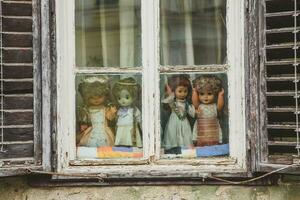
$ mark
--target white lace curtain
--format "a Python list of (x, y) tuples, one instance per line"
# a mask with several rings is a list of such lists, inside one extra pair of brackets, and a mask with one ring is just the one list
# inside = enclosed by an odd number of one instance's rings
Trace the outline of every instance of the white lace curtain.
[[(76, 60), (77, 66), (107, 66), (111, 67), (126, 66), (141, 66), (141, 29), (140, 0), (96, 0), (92, 1), (80, 0), (76, 0)], [(222, 9), (226, 7), (225, 0), (161, 0), (160, 26), (161, 56), (161, 65), (168, 65), (221, 64), (225, 62), (226, 45), (225, 18)]]

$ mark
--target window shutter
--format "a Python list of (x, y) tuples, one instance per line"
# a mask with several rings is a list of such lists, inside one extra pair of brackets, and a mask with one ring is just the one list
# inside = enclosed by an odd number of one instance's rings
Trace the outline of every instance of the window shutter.
[(260, 114), (261, 118), (261, 124), (260, 141), (261, 153), (259, 165), (261, 171), (267, 171), (275, 168), (279, 168), (285, 165), (292, 164), (299, 155), (298, 146), (299, 148), (300, 120), (300, 84), (299, 80), (300, 70), (299, 60), (300, 56), (299, 52), (300, 36), (299, 30), (300, 26), (300, 0), (264, 0), (262, 8), (263, 15), (260, 22), (262, 27), (260, 31), (261, 35), (261, 46), (262, 50), (261, 63), (261, 80), (260, 84), (261, 94), (260, 98), (261, 110)]
[(0, 24), (1, 38), (0, 43), (1, 47), (0, 92), (1, 92), (0, 103), (0, 176), (7, 176), (27, 173), (27, 169), (39, 168), (41, 165), (41, 150), (40, 146), (41, 142), (39, 123), (40, 118), (39, 113), (39, 90), (38, 92), (39, 82), (33, 72), (37, 73), (37, 67), (34, 62), (33, 58), (38, 59), (35, 55), (34, 50), (34, 34), (38, 33), (37, 24), (33, 24), (33, 2), (30, 0), (17, 1), (1, 0), (1, 19)]

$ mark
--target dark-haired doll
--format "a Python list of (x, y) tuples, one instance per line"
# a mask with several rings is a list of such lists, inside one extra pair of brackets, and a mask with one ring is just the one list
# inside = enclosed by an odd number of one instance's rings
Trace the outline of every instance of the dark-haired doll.
[(162, 100), (162, 103), (168, 104), (171, 109), (171, 113), (165, 128), (164, 133), (163, 140), (163, 144), (164, 148), (169, 149), (176, 147), (189, 147), (193, 145), (192, 139), (192, 131), (190, 123), (187, 117), (188, 114), (193, 118), (195, 114), (195, 110), (189, 101), (191, 101), (192, 89), (190, 81), (187, 75), (174, 75), (168, 79), (167, 91), (168, 97)]
[(135, 104), (140, 86), (133, 78), (126, 78), (120, 80), (114, 85), (113, 90), (113, 94), (118, 103), (119, 107), (117, 114), (117, 123), (116, 132), (115, 145), (122, 146), (129, 146), (142, 147), (142, 140), (140, 130), (139, 128), (141, 124), (141, 113), (139, 109), (135, 105)]
[(83, 99), (84, 105), (80, 109), (78, 119), (78, 123), (80, 131), (76, 138), (77, 145), (82, 146), (94, 147), (107, 146), (114, 146), (114, 135), (112, 129), (108, 125), (108, 120), (113, 120), (116, 115), (116, 111), (117, 111), (115, 107), (108, 106), (109, 87), (108, 80), (105, 76), (101, 77), (91, 76), (93, 77), (87, 77), (82, 80), (78, 86), (78, 90), (81, 95)]

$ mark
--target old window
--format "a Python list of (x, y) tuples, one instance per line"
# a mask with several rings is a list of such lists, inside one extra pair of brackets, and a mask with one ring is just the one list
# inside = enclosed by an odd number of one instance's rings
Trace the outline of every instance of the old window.
[[(177, 0), (145, 1), (134, 0), (102, 1), (85, 1), (77, 0), (72, 2), (56, 1), (57, 37), (57, 111), (58, 115), (57, 140), (57, 171), (67, 173), (81, 172), (103, 173), (111, 177), (131, 176), (142, 177), (153, 177), (162, 175), (168, 170), (167, 176), (180, 176), (187, 172), (189, 176), (199, 176), (199, 173), (228, 171), (232, 172), (246, 172), (246, 147), (244, 87), (244, 1), (181, 1)], [(168, 165), (174, 165), (170, 170)]]

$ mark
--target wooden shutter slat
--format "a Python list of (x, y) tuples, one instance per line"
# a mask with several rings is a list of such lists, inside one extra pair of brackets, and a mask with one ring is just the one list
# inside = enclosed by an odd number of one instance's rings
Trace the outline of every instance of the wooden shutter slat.
[(17, 64), (16, 66), (12, 65), (3, 65), (3, 77), (9, 79), (16, 78), (14, 79), (28, 78), (32, 78), (33, 76), (33, 68), (32, 66), (20, 65), (18, 66)]
[(281, 107), (277, 108), (279, 107), (275, 107), (271, 108), (269, 106), (267, 109), (267, 112), (294, 112), (295, 110), (295, 108), (293, 107)]
[(3, 49), (3, 63), (31, 63), (33, 62), (33, 58), (32, 49)]
[(25, 2), (4, 2), (2, 3), (2, 7), (3, 13), (2, 13), (5, 17), (6, 15), (13, 16), (31, 16), (32, 14), (32, 5)]
[(4, 128), (4, 140), (5, 142), (20, 141), (24, 141), (33, 140), (33, 127), (29, 128)]
[(14, 158), (29, 157), (33, 157), (34, 152), (34, 148), (33, 143), (28, 143), (30, 144), (14, 144), (4, 145), (4, 150), (5, 148), (6, 152), (0, 153), (0, 162), (1, 160), (1, 159), (10, 158)]
[(4, 97), (4, 109), (33, 109), (33, 98), (31, 97), (26, 96), (24, 97)]
[(33, 124), (33, 112), (31, 111), (29, 112), (4, 112), (4, 125), (22, 125)]
[(32, 30), (32, 19), (14, 18), (8, 18), (2, 17), (2, 30), (5, 32), (31, 32)]
[[(285, 27), (283, 28), (278, 28), (270, 29), (266, 29), (266, 34), (277, 33), (281, 33), (292, 32), (290, 33), (294, 32), (294, 27)], [(297, 27), (296, 31), (297, 29), (299, 32), (300, 28), (300, 27)]]
[[(283, 12), (279, 12), (267, 13), (266, 12), (265, 17), (270, 17), (268, 18), (273, 17), (288, 16), (292, 16), (296, 13), (293, 11), (287, 11)], [(299, 15), (300, 11), (297, 11), (297, 15), (298, 13)]]
[(3, 44), (3, 46), (8, 47), (31, 47), (32, 49), (32, 35), (30, 34), (21, 34), (5, 33), (6, 34), (2, 34)]
[[(294, 44), (291, 42), (287, 43), (281, 44), (270, 45), (268, 45), (267, 44), (266, 49), (286, 49), (284, 48), (292, 49), (294, 48)], [(297, 47), (298, 47), (300, 46), (300, 42), (299, 42)]]
[[(295, 92), (293, 91), (287, 91), (281, 92), (282, 91), (278, 92), (266, 92), (266, 95), (269, 96), (294, 96), (295, 94)], [(298, 94), (300, 95), (300, 91)]]

